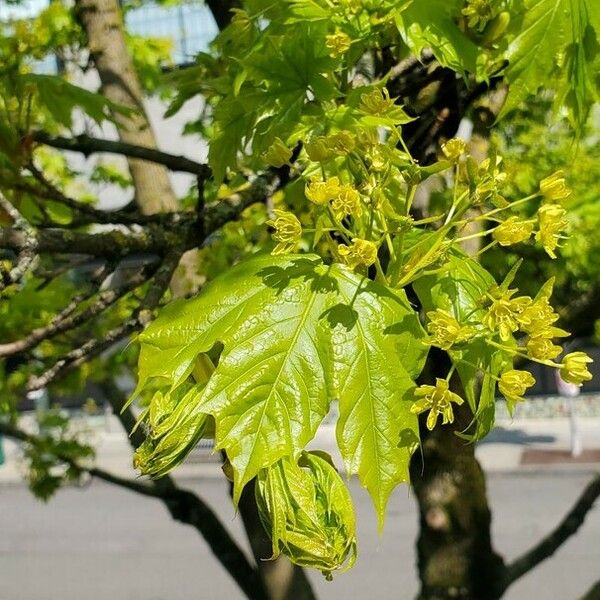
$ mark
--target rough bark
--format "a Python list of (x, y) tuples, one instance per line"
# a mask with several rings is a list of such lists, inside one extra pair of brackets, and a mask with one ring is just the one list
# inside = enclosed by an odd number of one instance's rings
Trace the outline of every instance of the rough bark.
[(451, 599), (474, 600), (494, 600), (500, 597), (501, 584), (504, 574), (504, 563), (492, 547), (490, 530), (491, 516), (487, 501), (484, 474), (474, 455), (474, 446), (457, 437), (454, 433), (467, 427), (472, 417), (467, 410), (457, 410), (456, 427), (438, 427), (432, 432), (422, 431), (423, 447), (422, 457), (417, 453), (411, 465), (412, 479), (420, 511), (420, 530), (417, 544), (418, 568), (421, 584), (419, 600), (442, 600)]
[[(130, 55), (127, 48), (123, 28), (121, 11), (117, 0), (76, 0), (75, 5), (79, 19), (87, 36), (89, 51), (100, 77), (102, 93), (113, 102), (133, 109), (127, 115), (115, 114), (119, 139), (125, 143), (156, 149), (157, 143), (150, 123), (143, 105), (143, 93)], [(158, 164), (128, 157), (128, 164), (134, 184), (137, 203), (143, 213), (148, 214), (167, 210), (172, 211), (177, 208), (177, 200), (171, 187), (166, 168)]]

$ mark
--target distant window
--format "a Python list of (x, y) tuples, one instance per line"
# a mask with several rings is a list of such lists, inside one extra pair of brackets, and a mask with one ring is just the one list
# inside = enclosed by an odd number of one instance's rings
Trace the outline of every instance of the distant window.
[(162, 6), (149, 2), (139, 7), (128, 11), (126, 17), (127, 29), (136, 35), (169, 38), (173, 41), (173, 60), (178, 66), (191, 62), (198, 52), (207, 50), (209, 43), (218, 31), (216, 24), (208, 7), (198, 0), (189, 0), (173, 6)]

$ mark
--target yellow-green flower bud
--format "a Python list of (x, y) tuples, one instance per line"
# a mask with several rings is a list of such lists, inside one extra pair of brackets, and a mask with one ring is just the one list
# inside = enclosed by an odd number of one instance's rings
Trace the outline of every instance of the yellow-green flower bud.
[(337, 33), (326, 35), (326, 46), (328, 49), (331, 56), (336, 57), (343, 55), (350, 49), (352, 41), (350, 37), (345, 32), (338, 31)]
[(258, 512), (262, 523), (272, 542), (273, 558), (283, 553), (296, 565), (320, 569), (329, 580), (334, 570), (351, 568), (355, 561), (356, 554), (355, 516), (350, 494), (343, 481), (328, 459), (312, 452), (304, 452), (298, 463), (289, 458), (283, 458), (272, 466), (259, 472), (256, 482), (255, 493)]
[(273, 237), (278, 243), (271, 253), (275, 255), (281, 254), (285, 254), (293, 250), (301, 238), (302, 232), (301, 223), (294, 214), (283, 210), (275, 209), (274, 212), (276, 219), (267, 221), (267, 224), (275, 229)]
[(431, 344), (446, 350), (450, 349), (453, 345), (463, 343), (472, 338), (475, 332), (473, 327), (466, 325), (462, 327), (453, 316), (439, 308), (438, 310), (427, 312), (428, 319), (427, 328), (432, 337)]
[(420, 414), (428, 410), (429, 412), (426, 423), (427, 429), (432, 430), (436, 425), (439, 415), (442, 415), (444, 425), (454, 421), (454, 415), (451, 403), (453, 402), (458, 405), (463, 404), (463, 400), (460, 396), (449, 390), (449, 384), (446, 379), (436, 378), (436, 386), (426, 385), (421, 385), (415, 390), (414, 395), (419, 399), (413, 403), (410, 410), (414, 414)]
[(377, 261), (377, 248), (376, 244), (370, 241), (361, 239), (354, 238), (350, 246), (342, 244), (338, 245), (338, 251), (342, 259), (350, 268), (354, 269), (360, 266), (364, 266), (368, 267)]
[(529, 387), (535, 385), (535, 379), (529, 372), (520, 370), (511, 369), (502, 373), (499, 381), (498, 388), (508, 402), (510, 410), (518, 402), (523, 401), (523, 396)]
[(561, 378), (566, 382), (581, 385), (586, 381), (592, 380), (592, 376), (587, 367), (587, 365), (594, 361), (584, 352), (579, 351), (577, 352), (569, 353), (564, 357), (560, 371)]
[(325, 181), (321, 181), (315, 178), (310, 181), (305, 187), (305, 194), (308, 199), (315, 204), (320, 205), (324, 205), (335, 198), (339, 193), (340, 189), (340, 185), (338, 177), (334, 176)]
[(536, 235), (536, 240), (541, 242), (547, 254), (552, 258), (556, 258), (555, 249), (558, 247), (561, 236), (566, 230), (568, 226), (565, 209), (555, 204), (545, 204), (538, 209), (539, 232)]
[(495, 228), (492, 234), (493, 238), (502, 246), (508, 246), (526, 241), (529, 239), (533, 231), (533, 223), (524, 221), (520, 221), (518, 217), (512, 216)]
[(335, 152), (339, 154), (347, 154), (355, 148), (356, 144), (354, 136), (349, 132), (343, 130), (326, 137), (325, 140), (328, 146)]
[(541, 337), (531, 337), (526, 344), (527, 354), (531, 357), (538, 360), (551, 360), (557, 357), (562, 352), (562, 348), (560, 346), (553, 344), (551, 338)]
[(549, 176), (543, 179), (540, 183), (540, 191), (548, 202), (560, 202), (569, 198), (571, 193), (565, 182), (564, 173), (561, 169)]
[(495, 17), (498, 12), (498, 7), (494, 0), (466, 0), (466, 6), (462, 9), (462, 13), (467, 19), (469, 29), (470, 28), (482, 32), (488, 23)]
[(309, 159), (315, 162), (319, 162), (327, 160), (331, 158), (336, 154), (333, 148), (330, 147), (326, 137), (322, 136), (317, 136), (306, 142), (304, 147)]
[(466, 145), (465, 141), (459, 138), (453, 138), (442, 144), (441, 148), (444, 155), (449, 161), (457, 162), (461, 156), (465, 153), (466, 149)]
[(266, 163), (274, 167), (279, 168), (286, 164), (288, 164), (292, 156), (292, 152), (280, 138), (276, 137), (271, 145), (263, 155), (263, 157)]

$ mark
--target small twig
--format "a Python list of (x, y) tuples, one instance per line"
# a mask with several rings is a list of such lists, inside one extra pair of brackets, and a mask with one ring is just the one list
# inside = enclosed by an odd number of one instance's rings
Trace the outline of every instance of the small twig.
[(588, 484), (572, 508), (554, 530), (537, 544), (520, 557), (506, 566), (503, 588), (505, 590), (518, 579), (533, 569), (543, 561), (553, 555), (571, 536), (575, 534), (583, 523), (587, 514), (591, 510), (600, 494), (600, 475), (596, 475)]
[(158, 269), (148, 290), (140, 305), (125, 323), (105, 333), (101, 339), (93, 338), (68, 353), (40, 375), (30, 377), (26, 387), (28, 391), (38, 390), (46, 387), (59, 376), (97, 357), (116, 343), (145, 326), (152, 318), (152, 312), (159, 304), (168, 286), (181, 257), (183, 250), (179, 248), (172, 251), (167, 255)]
[(42, 341), (51, 339), (57, 335), (76, 328), (99, 315), (129, 292), (143, 284), (147, 278), (143, 273), (138, 273), (130, 279), (123, 286), (101, 292), (93, 303), (79, 313), (73, 314), (82, 303), (92, 297), (96, 293), (96, 289), (90, 294), (82, 294), (78, 296), (62, 311), (48, 325), (34, 329), (31, 333), (22, 339), (0, 345), (0, 358), (27, 351), (36, 346)]

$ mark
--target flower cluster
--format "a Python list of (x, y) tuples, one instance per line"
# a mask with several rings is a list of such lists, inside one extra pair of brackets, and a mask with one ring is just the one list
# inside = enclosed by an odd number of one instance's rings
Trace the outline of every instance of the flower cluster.
[(449, 383), (446, 379), (436, 378), (436, 386), (428, 385), (422, 385), (417, 388), (414, 393), (415, 397), (420, 399), (415, 401), (411, 407), (411, 412), (417, 415), (429, 410), (426, 423), (428, 429), (432, 430), (435, 426), (441, 414), (444, 424), (452, 423), (455, 419), (451, 402), (459, 405), (463, 404), (463, 400), (459, 395), (449, 390)]
[(429, 311), (427, 314), (428, 319), (427, 328), (431, 336), (431, 344), (445, 350), (449, 350), (452, 346), (463, 343), (469, 340), (474, 336), (475, 332), (474, 327), (467, 325), (462, 325), (451, 315), (447, 312), (440, 309), (433, 311)]
[(338, 32), (326, 36), (326, 44), (331, 56), (336, 57), (341, 56), (347, 52), (350, 49), (352, 41), (350, 37), (346, 33), (339, 31)]
[(353, 269), (362, 266), (368, 267), (375, 263), (377, 259), (377, 246), (371, 241), (354, 238), (350, 246), (343, 244), (338, 245), (338, 252), (344, 263)]

